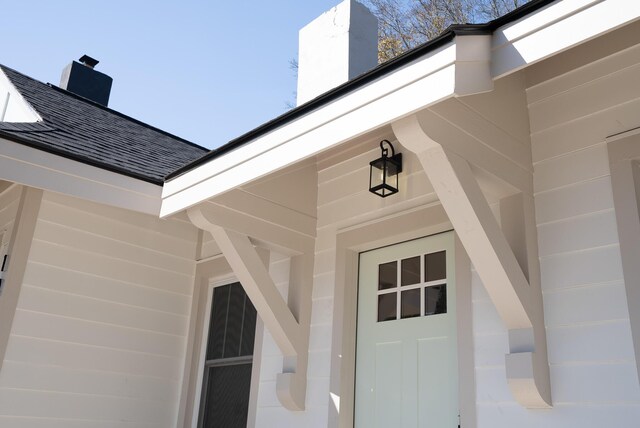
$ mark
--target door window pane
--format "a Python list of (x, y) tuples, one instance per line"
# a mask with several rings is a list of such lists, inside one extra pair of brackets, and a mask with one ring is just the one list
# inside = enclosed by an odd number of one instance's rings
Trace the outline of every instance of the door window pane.
[(420, 256), (410, 258), (401, 260), (401, 285), (403, 286), (417, 284), (420, 282)]
[(378, 286), (378, 290), (382, 290), (397, 287), (397, 261), (387, 263), (381, 264), (379, 265)]
[(446, 251), (441, 251), (439, 252), (431, 253), (425, 255), (425, 280), (426, 282), (444, 279), (446, 279)]
[(415, 289), (409, 290), (401, 292), (401, 318), (408, 318), (420, 316), (421, 312), (420, 303), (420, 291), (422, 291), (419, 288)]
[(396, 292), (384, 294), (378, 296), (378, 322), (382, 321), (395, 320), (397, 317), (397, 293)]
[(425, 287), (425, 315), (431, 315), (445, 313), (447, 312), (446, 284), (440, 285)]

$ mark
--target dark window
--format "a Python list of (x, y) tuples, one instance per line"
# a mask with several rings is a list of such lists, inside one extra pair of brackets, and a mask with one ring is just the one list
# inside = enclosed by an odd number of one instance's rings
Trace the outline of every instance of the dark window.
[(246, 427), (250, 388), (256, 320), (256, 310), (239, 282), (214, 288), (207, 347), (199, 422), (199, 426), (205, 428), (223, 427), (227, 428)]
[(444, 279), (446, 278), (446, 251), (440, 251), (435, 253), (425, 254), (425, 281), (427, 282)]
[(446, 313), (447, 309), (446, 284), (441, 285), (425, 287), (425, 315), (430, 315)]
[(396, 287), (397, 285), (397, 261), (381, 264), (379, 266), (378, 286), (378, 290), (383, 290)]
[(378, 322), (382, 321), (395, 320), (397, 316), (396, 293), (386, 293), (378, 296)]
[(420, 256), (410, 258), (401, 260), (401, 285), (404, 286), (416, 284), (420, 283)]
[(401, 318), (409, 318), (416, 317), (421, 315), (420, 298), (421, 290), (417, 288), (401, 292)]

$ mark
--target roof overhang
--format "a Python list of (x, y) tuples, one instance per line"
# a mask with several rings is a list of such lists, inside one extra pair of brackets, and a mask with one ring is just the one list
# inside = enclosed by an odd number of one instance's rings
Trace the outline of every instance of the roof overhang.
[(0, 179), (21, 184), (32, 187), (64, 194), (92, 201), (153, 215), (159, 215), (161, 199), (161, 186), (133, 178), (40, 150), (0, 137)]
[(162, 195), (161, 217), (168, 216), (312, 156), (452, 97), (490, 91), (494, 80), (512, 73), (637, 20), (640, 16), (640, 3), (623, 0), (566, 0), (556, 2), (496, 29), (489, 34), (454, 32), (450, 41), (438, 44), (412, 61), (363, 85), (357, 86), (343, 95), (300, 116), (296, 117), (229, 150), (222, 151), (196, 167), (165, 183)]

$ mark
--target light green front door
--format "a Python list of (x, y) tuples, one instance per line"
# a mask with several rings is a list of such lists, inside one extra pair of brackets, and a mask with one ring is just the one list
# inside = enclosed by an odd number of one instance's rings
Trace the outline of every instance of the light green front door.
[(415, 427), (456, 428), (458, 424), (458, 388), (456, 326), (456, 305), (453, 231), (360, 253), (359, 272), (355, 414), (355, 428), (401, 428)]

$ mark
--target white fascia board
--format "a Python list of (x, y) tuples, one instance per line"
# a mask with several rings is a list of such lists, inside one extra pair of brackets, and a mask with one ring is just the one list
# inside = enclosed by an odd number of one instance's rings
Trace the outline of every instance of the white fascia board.
[(494, 32), (492, 44), (492, 75), (494, 79), (504, 76), (584, 42), (611, 31), (623, 25), (628, 24), (640, 18), (640, 0), (565, 0), (553, 4), (516, 22), (507, 25)]
[(160, 212), (161, 194), (161, 186), (102, 169), (26, 146), (0, 137), (0, 179), (18, 183), (32, 187), (64, 194), (96, 202), (157, 216)]
[(352, 138), (412, 113), (423, 107), (454, 95), (456, 49), (455, 44), (451, 43), (425, 57), (419, 59), (390, 75), (373, 82), (331, 103), (263, 136), (166, 183), (163, 190), (161, 217), (177, 212), (236, 187), (309, 157)]

